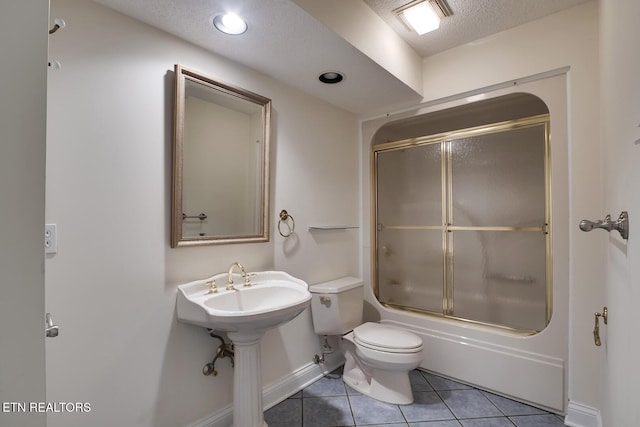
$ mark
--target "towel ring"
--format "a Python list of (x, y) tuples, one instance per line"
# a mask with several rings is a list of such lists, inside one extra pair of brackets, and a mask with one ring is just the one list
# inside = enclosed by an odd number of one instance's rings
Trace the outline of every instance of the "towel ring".
[[(279, 214), (278, 230), (280, 235), (285, 238), (290, 236), (294, 233), (295, 229), (295, 221), (293, 217), (286, 210), (282, 210)], [(285, 224), (287, 228), (284, 233), (282, 230), (282, 224)], [(288, 222), (289, 218), (291, 221), (291, 226)]]

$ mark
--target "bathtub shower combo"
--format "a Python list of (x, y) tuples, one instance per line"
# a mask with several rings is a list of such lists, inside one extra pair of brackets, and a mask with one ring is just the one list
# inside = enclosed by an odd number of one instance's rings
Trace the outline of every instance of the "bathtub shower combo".
[(372, 151), (374, 218), (373, 288), (377, 300), (384, 306), (494, 326), (525, 335), (542, 331), (550, 321), (552, 308), (551, 289), (549, 162), (549, 114), (540, 115), (374, 145)]

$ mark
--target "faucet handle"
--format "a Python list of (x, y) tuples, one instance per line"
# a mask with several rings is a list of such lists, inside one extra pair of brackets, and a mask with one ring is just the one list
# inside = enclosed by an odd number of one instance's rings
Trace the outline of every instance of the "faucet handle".
[(252, 285), (251, 280), (252, 277), (256, 276), (256, 273), (246, 273), (244, 276), (244, 287), (249, 287)]
[(206, 282), (205, 285), (206, 286), (209, 288), (208, 294), (215, 293), (219, 292), (218, 291), (214, 279), (211, 280)]

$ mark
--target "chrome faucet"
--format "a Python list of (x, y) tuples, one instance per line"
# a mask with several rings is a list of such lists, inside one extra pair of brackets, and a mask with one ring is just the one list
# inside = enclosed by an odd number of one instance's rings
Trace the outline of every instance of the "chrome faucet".
[(238, 262), (235, 262), (230, 265), (228, 272), (226, 290), (238, 290), (233, 286), (234, 284), (232, 276), (234, 268), (237, 267), (240, 269), (240, 272), (243, 279), (247, 280), (247, 274), (243, 266)]

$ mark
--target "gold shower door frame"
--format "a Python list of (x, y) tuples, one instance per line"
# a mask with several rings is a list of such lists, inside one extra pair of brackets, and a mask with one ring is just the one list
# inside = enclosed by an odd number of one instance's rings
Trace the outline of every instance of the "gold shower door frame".
[[(454, 316), (454, 291), (453, 231), (471, 231), (526, 232), (543, 233), (545, 237), (545, 287), (546, 291), (545, 312), (545, 326), (549, 324), (552, 314), (552, 262), (551, 239), (551, 188), (550, 165), (549, 132), (550, 125), (549, 114), (541, 115), (416, 138), (395, 141), (374, 145), (371, 149), (371, 169), (373, 176), (371, 189), (372, 203), (372, 277), (372, 285), (374, 294), (382, 306), (495, 327), (519, 334), (528, 335), (537, 334), (539, 330), (524, 330), (502, 325)], [(453, 224), (452, 159), (451, 142), (458, 139), (480, 136), (538, 126), (544, 126), (544, 177), (545, 205), (544, 209), (545, 221), (539, 226), (522, 227), (508, 226), (457, 226)], [(441, 162), (442, 204), (442, 226), (413, 226), (380, 224), (378, 218), (378, 154), (395, 150), (401, 150), (432, 144), (440, 144)], [(442, 311), (438, 312), (380, 301), (379, 294), (379, 234), (383, 230), (439, 230), (442, 234), (442, 268), (443, 274)]]

